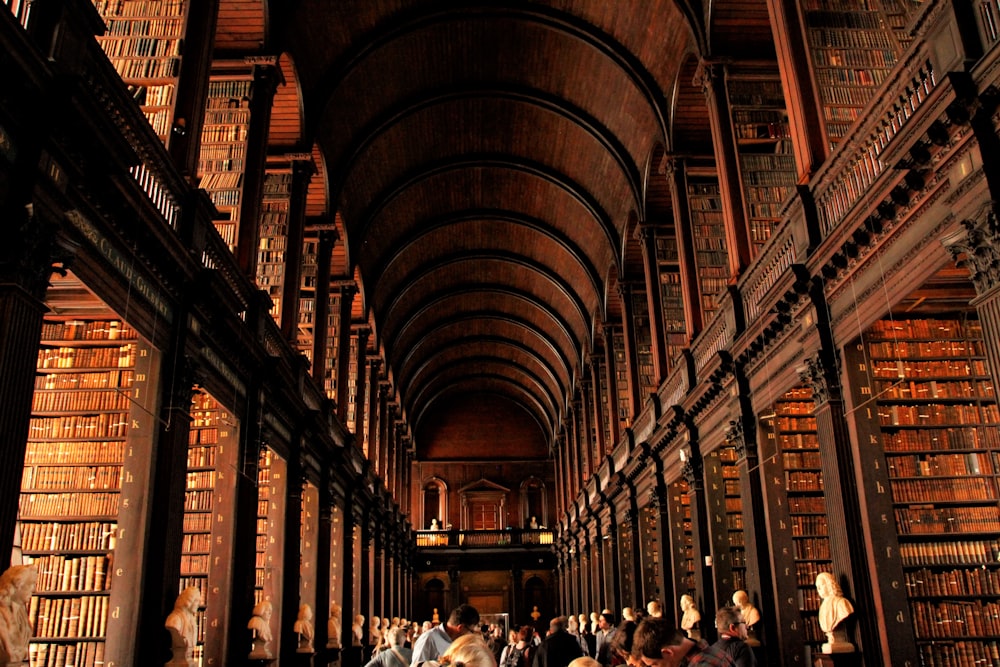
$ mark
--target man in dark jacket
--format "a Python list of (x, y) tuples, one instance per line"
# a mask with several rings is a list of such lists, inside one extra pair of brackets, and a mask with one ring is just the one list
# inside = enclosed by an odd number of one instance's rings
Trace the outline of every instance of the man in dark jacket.
[(566, 631), (567, 621), (566, 616), (560, 616), (551, 620), (548, 634), (536, 651), (532, 667), (567, 667), (570, 662), (576, 658), (584, 656), (578, 640)]

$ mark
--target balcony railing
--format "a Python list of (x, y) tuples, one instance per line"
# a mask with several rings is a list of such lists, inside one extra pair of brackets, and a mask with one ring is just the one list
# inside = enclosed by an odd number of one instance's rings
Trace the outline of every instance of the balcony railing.
[(481, 548), (530, 547), (552, 545), (555, 532), (547, 529), (529, 529), (509, 528), (498, 530), (458, 530), (416, 531), (416, 546), (422, 548)]

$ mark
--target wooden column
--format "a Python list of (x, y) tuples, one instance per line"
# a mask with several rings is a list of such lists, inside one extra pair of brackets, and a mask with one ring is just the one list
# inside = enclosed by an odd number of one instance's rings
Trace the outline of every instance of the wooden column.
[(259, 64), (254, 67), (250, 106), (250, 121), (248, 129), (245, 168), (243, 179), (243, 192), (240, 210), (236, 255), (239, 268), (252, 282), (256, 282), (259, 238), (259, 221), (265, 175), (268, 139), (273, 100), (280, 77), (275, 56), (270, 63)]
[(351, 509), (355, 503), (354, 495), (348, 490), (343, 499), (341, 507), (344, 524), (343, 529), (343, 538), (341, 547), (342, 567), (341, 571), (342, 601), (342, 622), (341, 627), (342, 663), (343, 667), (362, 667), (361, 655), (353, 646), (352, 628), (354, 617), (354, 600), (360, 599), (360, 591), (354, 591), (354, 571), (355, 565), (354, 558), (355, 528), (357, 524), (353, 513)]
[(606, 497), (601, 497), (610, 508), (609, 520), (606, 527), (607, 544), (605, 548), (609, 553), (607, 567), (603, 573), (605, 584), (605, 595), (609, 608), (616, 609), (622, 607), (621, 582), (621, 567), (618, 537), (618, 525), (614, 506), (610, 504)]
[(375, 528), (374, 533), (373, 563), (372, 570), (372, 597), (373, 601), (372, 616), (382, 617), (386, 614), (385, 595), (385, 550), (386, 546), (384, 530), (381, 525)]
[(317, 276), (315, 313), (312, 358), (313, 362), (311, 371), (313, 378), (321, 387), (325, 387), (325, 372), (329, 333), (327, 323), (329, 318), (330, 278), (332, 254), (338, 235), (334, 228), (320, 229), (317, 256)]
[(180, 61), (174, 106), (174, 121), (166, 143), (171, 159), (179, 171), (192, 184), (196, 182), (201, 133), (206, 109), (209, 77), (211, 68), (220, 0), (205, 0), (188, 3), (183, 43), (183, 57)]
[(651, 225), (645, 224), (638, 227), (636, 231), (636, 237), (642, 249), (644, 273), (651, 332), (651, 348), (656, 381), (658, 385), (665, 380), (668, 372), (667, 342), (660, 287), (660, 278), (656, 255), (655, 228)]
[(339, 323), (337, 328), (338, 342), (338, 357), (335, 362), (334, 372), (337, 380), (336, 385), (337, 414), (342, 424), (346, 424), (349, 404), (349, 377), (350, 355), (351, 318), (354, 297), (358, 291), (356, 284), (352, 281), (344, 281), (337, 285), (340, 291), (340, 304)]
[[(285, 339), (294, 345), (297, 341), (299, 317), (299, 299), (301, 291), (301, 279), (307, 193), (310, 181), (316, 169), (311, 159), (297, 159), (292, 162), (292, 179), (289, 206), (285, 274), (282, 289), (282, 300), (280, 328)], [(316, 328), (322, 328), (324, 321), (316, 321)]]
[(613, 347), (613, 340), (614, 326), (605, 323), (602, 327), (604, 342), (605, 370), (608, 393), (606, 399), (609, 424), (609, 431), (611, 438), (611, 442), (605, 444), (611, 452), (616, 448), (621, 436), (621, 428), (619, 416), (619, 395), (617, 386), (616, 369)]
[(774, 604), (768, 604), (774, 584), (770, 565), (770, 544), (767, 537), (767, 525), (764, 499), (762, 490), (764, 482), (760, 466), (758, 443), (756, 438), (757, 428), (749, 399), (750, 393), (748, 381), (742, 369), (737, 367), (735, 374), (740, 394), (741, 412), (733, 416), (726, 433), (726, 440), (736, 451), (740, 483), (741, 511), (743, 519), (746, 563), (746, 591), (752, 603), (760, 609), (772, 608), (761, 615), (761, 620), (754, 629), (755, 637), (762, 642), (764, 655), (769, 661), (776, 662), (778, 658), (777, 643), (773, 638), (778, 637)]
[[(667, 608), (672, 605), (677, 596), (674, 585), (673, 566), (674, 568), (673, 551), (670, 542), (670, 521), (667, 489), (663, 483), (662, 464), (658, 465), (657, 483), (653, 490), (653, 499), (656, 515), (659, 562), (657, 569), (657, 577), (660, 587), (659, 601), (663, 608), (665, 614)], [(649, 601), (648, 596), (645, 602)]]
[(589, 356), (589, 371), (591, 380), (590, 384), (592, 389), (591, 401), (588, 409), (592, 412), (594, 423), (595, 437), (593, 458), (595, 471), (599, 468), (607, 451), (607, 444), (605, 440), (605, 420), (607, 416), (604, 408), (607, 398), (602, 393), (600, 379), (600, 356), (593, 354)]
[(367, 442), (366, 457), (369, 461), (373, 461), (378, 435), (377, 410), (381, 389), (379, 381), (379, 371), (382, 361), (377, 358), (369, 360), (369, 378), (367, 384), (368, 389), (365, 408), (367, 412), (367, 419), (368, 423), (363, 442)]
[(365, 437), (364, 429), (365, 421), (365, 412), (367, 401), (367, 393), (369, 389), (367, 372), (367, 345), (371, 330), (365, 326), (357, 329), (358, 343), (356, 362), (357, 374), (357, 379), (355, 395), (354, 433), (358, 443), (363, 442)]
[(622, 323), (624, 335), (626, 374), (628, 386), (628, 424), (630, 428), (641, 409), (640, 386), (638, 374), (637, 345), (634, 327), (634, 316), (631, 298), (632, 285), (627, 283), (618, 283), (618, 295), (621, 301), (622, 309)]
[(688, 426), (688, 441), (681, 450), (686, 453), (681, 468), (682, 475), (688, 483), (690, 503), (694, 566), (696, 589), (701, 597), (696, 601), (702, 616), (701, 626), (702, 636), (711, 642), (716, 638), (713, 620), (716, 612), (712, 571), (706, 563), (706, 557), (712, 555), (708, 531), (708, 523), (709, 519), (704, 480), (704, 467), (697, 438), (692, 425)]
[(303, 489), (306, 482), (301, 457), (301, 450), (303, 435), (301, 430), (293, 435), (286, 477), (286, 491), (283, 526), (285, 547), (283, 552), (281, 603), (281, 617), (279, 625), (281, 640), (278, 644), (280, 653), (279, 657), (281, 664), (292, 664), (296, 657), (297, 643), (294, 639), (293, 627), (297, 618), (300, 598), (301, 532)]
[(829, 144), (820, 103), (820, 97), (810, 70), (809, 48), (805, 41), (806, 29), (798, 0), (767, 0), (767, 5), (780, 74), (784, 93), (799, 183), (807, 183), (829, 154)]
[[(318, 514), (316, 543), (317, 555), (316, 561), (315, 618), (315, 636), (314, 643), (317, 653), (323, 654), (328, 641), (328, 624), (322, 620), (330, 617), (332, 608), (331, 589), (331, 570), (334, 557), (332, 540), (333, 520), (333, 508), (329, 468), (325, 467), (321, 470), (321, 477), (318, 489)], [(342, 462), (330, 460), (329, 464), (340, 464)]]
[(731, 281), (738, 278), (751, 261), (750, 232), (743, 205), (739, 175), (739, 163), (734, 134), (732, 129), (731, 116), (722, 68), (718, 64), (702, 61), (699, 65), (696, 82), (701, 84), (707, 103), (723, 216), (725, 224), (730, 276)]
[(581, 372), (582, 378), (580, 384), (580, 399), (574, 407), (581, 418), (582, 428), (580, 443), (581, 457), (584, 463), (584, 468), (586, 472), (585, 479), (588, 479), (596, 473), (598, 461), (594, 456), (593, 439), (594, 428), (591, 423), (593, 415), (590, 377), (585, 366)]
[[(369, 640), (368, 633), (368, 628), (375, 610), (372, 597), (373, 589), (373, 570), (372, 566), (373, 544), (374, 535), (370, 517), (366, 511), (361, 523), (360, 589), (358, 592), (359, 596), (359, 613), (365, 616), (365, 622), (362, 627), (362, 653)], [(366, 661), (366, 657), (362, 657), (362, 665)]]
[(664, 160), (663, 169), (671, 194), (678, 250), (678, 260), (687, 336), (688, 341), (693, 340), (704, 327), (704, 315), (702, 309), (701, 294), (698, 279), (696, 258), (690, 216), (684, 158), (668, 156)]

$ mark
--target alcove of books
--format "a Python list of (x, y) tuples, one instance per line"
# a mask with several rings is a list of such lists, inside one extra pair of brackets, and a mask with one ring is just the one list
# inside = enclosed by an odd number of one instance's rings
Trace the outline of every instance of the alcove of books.
[[(996, 663), (1000, 656), (1000, 513), (998, 504), (1000, 449), (1000, 422), (993, 375), (987, 360), (986, 343), (977, 311), (967, 305), (974, 294), (969, 283), (956, 279), (968, 274), (950, 265), (870, 326), (861, 337), (845, 348), (855, 408), (852, 413), (861, 444), (875, 451), (873, 468), (884, 470), (886, 475), (866, 482), (875, 497), (886, 495), (891, 507), (880, 547), (898, 551), (907, 613), (920, 660), (927, 664), (972, 665)], [(878, 494), (878, 485), (887, 482), (887, 494)]]
[(271, 606), (271, 616), (269, 621), (274, 642), (272, 652), (276, 653), (280, 637), (279, 626), (281, 615), (282, 568), (284, 556), (284, 528), (287, 479), (287, 462), (266, 444), (261, 447), (258, 466), (258, 496), (255, 593), (255, 603), (269, 602)]
[(673, 551), (675, 590), (678, 599), (684, 594), (690, 595), (696, 602), (700, 599), (695, 576), (694, 543), (691, 510), (690, 486), (682, 477), (668, 486), (668, 513), (670, 524), (670, 538)]
[(820, 453), (812, 390), (807, 387), (797, 387), (790, 390), (775, 401), (770, 412), (759, 417), (761, 433), (761, 461), (770, 545), (776, 561), (774, 568), (775, 599), (782, 608), (779, 615), (783, 626), (779, 628), (785, 655), (802, 655), (808, 664), (812, 664), (812, 657), (826, 638), (819, 626), (817, 614), (821, 601), (815, 587), (816, 576), (821, 572), (833, 572), (829, 542), (828, 513), (824, 492)]
[(134, 594), (141, 556), (144, 525), (144, 497), (154, 462), (153, 425), (158, 406), (156, 383), (159, 361), (157, 351), (130, 326), (127, 318), (113, 312), (72, 274), (53, 278), (37, 361), (37, 372), (18, 513), (18, 538), (21, 562), (38, 567), (38, 581), (28, 609), (32, 632), (30, 664), (102, 665), (130, 654), (136, 634), (137, 598)]

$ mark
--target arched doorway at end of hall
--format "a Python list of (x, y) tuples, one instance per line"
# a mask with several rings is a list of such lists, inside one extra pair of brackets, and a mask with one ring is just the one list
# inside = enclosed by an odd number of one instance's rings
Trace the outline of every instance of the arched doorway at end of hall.
[(435, 577), (428, 580), (425, 584), (418, 604), (415, 609), (415, 620), (421, 623), (425, 621), (433, 621), (436, 609), (439, 622), (444, 622), (450, 612), (447, 601), (447, 593), (445, 583), (440, 579)]
[(518, 611), (517, 623), (522, 624), (532, 624), (538, 631), (544, 637), (548, 629), (548, 625), (554, 614), (547, 585), (540, 577), (532, 576), (524, 582), (523, 608)]

